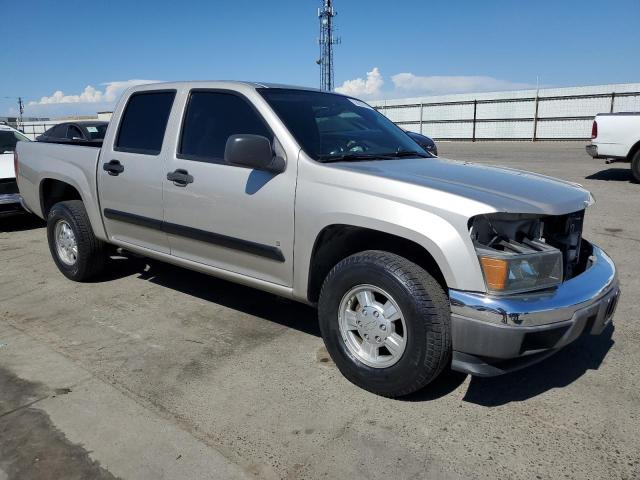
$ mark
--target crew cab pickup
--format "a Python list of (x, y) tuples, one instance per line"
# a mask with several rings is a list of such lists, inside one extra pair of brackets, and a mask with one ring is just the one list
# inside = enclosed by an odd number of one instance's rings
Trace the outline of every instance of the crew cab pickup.
[(584, 334), (600, 334), (611, 321), (620, 292), (614, 262), (599, 248), (582, 237), (583, 215), (594, 199), (582, 186), (536, 174), (438, 158), (426, 152), (399, 128), (360, 99), (301, 88), (238, 82), (187, 82), (138, 86), (125, 92), (117, 105), (101, 148), (35, 142), (18, 144), (18, 183), (27, 206), (48, 222), (47, 233), (51, 254), (60, 271), (72, 280), (83, 281), (98, 275), (108, 264), (110, 245), (318, 306), (321, 333), (332, 359), (350, 381), (381, 396), (401, 396), (422, 388), (448, 367), (475, 375), (498, 375), (539, 361)]
[(594, 158), (606, 159), (610, 161), (621, 161), (630, 162), (632, 175), (636, 182), (640, 182), (640, 113), (622, 112), (599, 114), (595, 117), (592, 128), (592, 139), (590, 144), (586, 146), (587, 153)]

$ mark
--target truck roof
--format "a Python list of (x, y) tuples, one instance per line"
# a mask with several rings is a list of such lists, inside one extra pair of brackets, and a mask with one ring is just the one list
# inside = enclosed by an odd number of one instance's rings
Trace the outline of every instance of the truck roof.
[(239, 81), (231, 80), (198, 80), (196, 81), (159, 82), (134, 86), (130, 90), (143, 90), (157, 88), (221, 88), (232, 89), (240, 87), (261, 88), (281, 88), (314, 91), (321, 91), (316, 88), (266, 82)]

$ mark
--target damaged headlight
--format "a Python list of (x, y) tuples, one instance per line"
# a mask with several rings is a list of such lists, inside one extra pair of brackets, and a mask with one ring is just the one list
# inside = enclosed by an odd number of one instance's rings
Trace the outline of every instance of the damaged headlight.
[(563, 279), (563, 256), (560, 250), (546, 243), (542, 235), (544, 226), (542, 219), (533, 215), (503, 214), (475, 216), (470, 223), (470, 231), (483, 273), (487, 289), (490, 293), (499, 294), (522, 292), (552, 287), (561, 283)]

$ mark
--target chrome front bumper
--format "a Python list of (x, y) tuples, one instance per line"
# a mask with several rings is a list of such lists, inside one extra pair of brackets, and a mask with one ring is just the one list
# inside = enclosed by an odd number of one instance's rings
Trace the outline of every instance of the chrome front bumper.
[(574, 340), (584, 333), (600, 334), (612, 319), (620, 293), (619, 283), (614, 262), (599, 248), (592, 244), (592, 264), (585, 272), (569, 280), (552, 290), (522, 294), (499, 296), (453, 290), (449, 291), (452, 316), (453, 369), (481, 376), (497, 375), (523, 367), (541, 360)]

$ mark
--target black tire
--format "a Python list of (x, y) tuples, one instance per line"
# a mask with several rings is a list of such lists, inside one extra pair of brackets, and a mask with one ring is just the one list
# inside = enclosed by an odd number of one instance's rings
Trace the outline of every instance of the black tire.
[[(81, 200), (70, 200), (57, 203), (51, 208), (47, 220), (47, 233), (49, 248), (54, 261), (61, 272), (69, 279), (80, 282), (88, 281), (104, 271), (107, 258), (107, 251), (105, 243), (95, 237), (85, 208)], [(57, 250), (55, 238), (55, 228), (59, 221), (65, 221), (70, 227), (75, 237), (78, 253), (74, 264), (70, 265), (62, 260)]]
[[(366, 390), (385, 397), (397, 397), (406, 395), (421, 389), (435, 379), (450, 363), (451, 347), (450, 307), (448, 297), (440, 284), (425, 270), (401, 256), (382, 251), (371, 250), (355, 254), (339, 262), (326, 277), (321, 291), (318, 308), (321, 332), (327, 349), (338, 368), (348, 380)], [(403, 312), (407, 330), (406, 348), (397, 363), (385, 368), (375, 368), (362, 363), (347, 347), (340, 332), (338, 314), (341, 300), (353, 286), (369, 284), (389, 292)]]
[(631, 168), (632, 176), (634, 180), (636, 183), (640, 183), (640, 150), (638, 150), (632, 159), (631, 164)]

